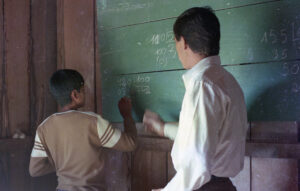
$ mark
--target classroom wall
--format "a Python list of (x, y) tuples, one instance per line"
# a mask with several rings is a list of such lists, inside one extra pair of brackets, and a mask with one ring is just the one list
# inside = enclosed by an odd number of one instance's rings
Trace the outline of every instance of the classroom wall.
[[(84, 76), (86, 84), (85, 90), (87, 97), (86, 105), (83, 109), (91, 111), (96, 111), (97, 107), (96, 96), (96, 66), (95, 44), (94, 1), (70, 0), (0, 0), (0, 191), (46, 191), (55, 190), (57, 185), (55, 173), (49, 175), (37, 178), (31, 178), (28, 171), (29, 159), (37, 126), (47, 117), (58, 110), (57, 106), (49, 91), (48, 85), (48, 81), (52, 73), (59, 68), (70, 68), (79, 70)], [(26, 134), (27, 139), (11, 139), (16, 131), (20, 131)]]
[[(46, 116), (56, 111), (56, 105), (49, 93), (47, 86), (47, 81), (52, 72), (56, 70), (56, 2), (47, 0), (26, 0), (22, 1), (14, 0), (1, 0), (0, 3), (0, 190), (7, 191), (38, 190), (42, 188), (43, 182), (48, 182), (50, 186), (55, 184), (55, 179), (51, 182), (51, 175), (45, 178), (38, 179), (31, 179), (28, 172), (28, 168), (29, 158), (32, 141), (30, 137), (34, 136), (36, 127)], [(17, 131), (21, 131), (29, 137), (23, 140), (13, 140), (12, 135)]]
[[(104, 66), (97, 45), (97, 35), (99, 31), (95, 31), (97, 23), (96, 18), (96, 1), (90, 0), (30, 0), (23, 1), (11, 0), (0, 0), (0, 122), (0, 190), (10, 191), (41, 190), (54, 190), (56, 183), (54, 174), (39, 178), (30, 178), (28, 174), (28, 161), (36, 126), (49, 115), (58, 109), (47, 88), (47, 82), (52, 72), (59, 68), (74, 68), (83, 73), (87, 83), (88, 102), (85, 109), (101, 113), (102, 109), (101, 88), (101, 70)], [(298, 159), (300, 151), (298, 145), (298, 122), (294, 121), (284, 122), (258, 122), (252, 121), (249, 125), (247, 155), (243, 172), (233, 180), (239, 191), (288, 191), (298, 190)], [(136, 151), (132, 153), (126, 153), (107, 151), (106, 157), (107, 161), (105, 183), (108, 191), (137, 190), (147, 190), (151, 188), (164, 186), (175, 173), (170, 156), (172, 141), (157, 137), (144, 131), (142, 125), (138, 122), (139, 140), (139, 145)], [(24, 140), (14, 140), (10, 138), (16, 129), (20, 129), (30, 137)], [(129, 9), (131, 4), (122, 4), (121, 7)], [(122, 128), (122, 124), (114, 123), (118, 128)], [(141, 7), (132, 5), (134, 10)]]

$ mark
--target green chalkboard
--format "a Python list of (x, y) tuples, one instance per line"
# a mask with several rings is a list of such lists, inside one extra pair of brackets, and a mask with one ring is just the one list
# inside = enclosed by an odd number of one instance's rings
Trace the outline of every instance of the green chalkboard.
[(167, 0), (162, 2), (157, 0), (151, 1), (144, 1), (131, 0), (123, 1), (117, 0), (113, 1), (97, 0), (100, 51), (103, 104), (103, 116), (114, 122), (122, 121), (116, 106), (119, 98), (125, 95), (129, 96), (133, 99), (135, 118), (141, 122), (144, 109), (148, 108), (158, 112), (168, 121), (177, 121), (184, 92), (184, 87), (181, 77), (184, 72), (177, 56), (173, 39), (172, 27), (177, 15), (187, 8), (195, 6), (203, 6), (208, 5), (215, 9), (221, 24), (221, 58), (223, 66), (236, 77), (244, 92), (247, 104), (249, 120), (254, 121), (296, 120), (300, 119), (300, 77), (299, 73), (300, 61), (300, 4), (299, 0), (266, 1), (260, 0), (198, 0), (191, 1)]

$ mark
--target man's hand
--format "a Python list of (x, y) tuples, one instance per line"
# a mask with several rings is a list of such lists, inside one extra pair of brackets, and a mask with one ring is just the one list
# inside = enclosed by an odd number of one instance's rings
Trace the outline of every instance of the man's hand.
[(150, 111), (151, 110), (146, 110), (143, 119), (143, 123), (146, 129), (147, 130), (151, 132), (155, 133), (160, 136), (164, 136), (164, 124), (165, 124), (163, 120), (161, 119), (159, 115), (155, 113)]
[(120, 113), (121, 114), (123, 118), (131, 117), (132, 115), (132, 108), (131, 99), (126, 97), (124, 97), (120, 99), (118, 105)]

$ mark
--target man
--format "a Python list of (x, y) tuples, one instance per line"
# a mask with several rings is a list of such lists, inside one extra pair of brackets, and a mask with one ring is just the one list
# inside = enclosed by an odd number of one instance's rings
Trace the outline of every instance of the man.
[(143, 121), (146, 128), (160, 135), (175, 139), (171, 154), (176, 173), (172, 180), (162, 189), (156, 190), (171, 191), (190, 191), (194, 190), (203, 191), (232, 191), (236, 190), (228, 177), (234, 177), (241, 171), (243, 167), (247, 126), (247, 116), (245, 103), (243, 93), (239, 85), (232, 75), (225, 70), (221, 65), (219, 56), (220, 26), (218, 19), (210, 8), (200, 8), (196, 7), (187, 10), (178, 17), (173, 28), (178, 56), (184, 68), (188, 70), (183, 76), (183, 79), (186, 90), (183, 101), (178, 124), (173, 124), (165, 123), (157, 114), (150, 111), (145, 112)]

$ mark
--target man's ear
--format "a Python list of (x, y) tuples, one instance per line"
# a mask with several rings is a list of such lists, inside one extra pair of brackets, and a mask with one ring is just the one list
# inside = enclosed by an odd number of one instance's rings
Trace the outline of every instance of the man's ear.
[(184, 38), (185, 37), (181, 37), (181, 38), (183, 45), (183, 46), (185, 50), (189, 47)]

